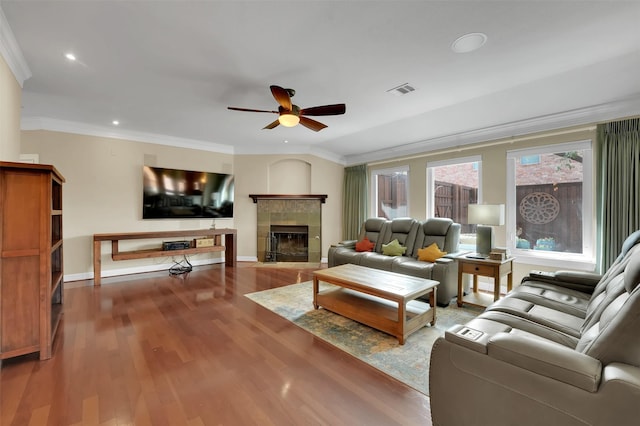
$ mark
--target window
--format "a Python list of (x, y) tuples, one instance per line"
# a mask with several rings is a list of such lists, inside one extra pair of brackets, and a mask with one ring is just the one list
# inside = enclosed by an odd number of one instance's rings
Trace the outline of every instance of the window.
[(474, 156), (454, 160), (431, 162), (427, 164), (427, 217), (441, 217), (450, 218), (455, 222), (461, 224), (461, 247), (465, 249), (475, 249), (475, 225), (469, 224), (467, 220), (468, 212), (468, 205), (478, 203), (480, 199), (480, 177), (481, 161), (479, 156)]
[[(579, 269), (590, 269), (594, 264), (592, 211), (593, 213), (592, 154), (590, 140), (507, 152), (507, 231), (508, 245), (518, 258), (528, 263), (552, 266), (561, 266)], [(559, 252), (563, 253), (562, 257), (557, 256)]]
[(520, 164), (523, 165), (528, 165), (539, 164), (540, 162), (540, 155), (531, 155), (529, 156), (521, 156), (520, 159)]
[(372, 217), (383, 217), (390, 219), (409, 216), (408, 203), (408, 167), (397, 168), (372, 171), (372, 210)]

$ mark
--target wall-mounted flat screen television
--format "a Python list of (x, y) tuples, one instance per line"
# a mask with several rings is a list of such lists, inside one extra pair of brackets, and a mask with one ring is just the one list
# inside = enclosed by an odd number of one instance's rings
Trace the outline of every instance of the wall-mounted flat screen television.
[(211, 218), (233, 218), (234, 191), (234, 175), (227, 174), (182, 170), (143, 166), (143, 219)]

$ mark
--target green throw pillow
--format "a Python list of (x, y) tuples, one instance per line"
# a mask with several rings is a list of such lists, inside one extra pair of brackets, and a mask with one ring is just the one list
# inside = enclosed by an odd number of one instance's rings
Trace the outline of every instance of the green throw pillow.
[(388, 244), (382, 244), (382, 250), (384, 255), (393, 256), (399, 256), (405, 254), (407, 247), (402, 247), (396, 238)]

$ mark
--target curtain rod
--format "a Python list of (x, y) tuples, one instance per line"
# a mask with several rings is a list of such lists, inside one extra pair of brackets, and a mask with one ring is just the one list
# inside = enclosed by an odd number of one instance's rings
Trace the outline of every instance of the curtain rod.
[(536, 134), (517, 137), (507, 137), (488, 142), (476, 144), (461, 145), (451, 148), (435, 151), (411, 155), (407, 156), (367, 163), (367, 166), (373, 166), (398, 161), (402, 161), (439, 155), (455, 152), (460, 152), (468, 150), (515, 143), (533, 139), (543, 138), (587, 131), (592, 131), (596, 129), (596, 124), (584, 127), (562, 130), (540, 134)]

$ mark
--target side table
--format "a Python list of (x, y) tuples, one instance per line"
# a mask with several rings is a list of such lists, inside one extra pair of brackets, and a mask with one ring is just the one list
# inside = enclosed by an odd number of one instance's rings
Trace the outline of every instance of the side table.
[[(456, 258), (458, 263), (458, 294), (457, 303), (460, 308), (465, 303), (476, 306), (483, 307), (489, 306), (493, 301), (497, 301), (500, 297), (500, 291), (501, 277), (507, 275), (507, 291), (511, 291), (513, 281), (512, 270), (513, 256), (504, 260), (478, 259), (461, 256)], [(490, 294), (484, 293), (478, 291), (478, 276), (492, 277), (494, 281), (494, 286), (493, 299)], [(463, 274), (473, 274), (473, 283), (472, 292), (464, 297), (463, 292)]]

